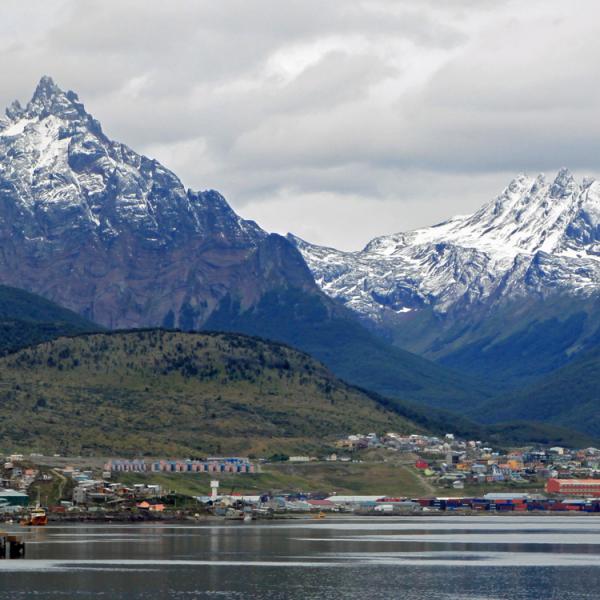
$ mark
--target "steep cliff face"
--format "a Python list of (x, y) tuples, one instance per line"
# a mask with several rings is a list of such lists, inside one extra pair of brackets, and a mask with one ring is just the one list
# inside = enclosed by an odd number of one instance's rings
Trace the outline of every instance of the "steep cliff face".
[(318, 294), (311, 275), (297, 251), (283, 238), (265, 233), (256, 223), (239, 218), (217, 191), (187, 191), (177, 177), (158, 163), (105, 136), (99, 123), (87, 113), (74, 92), (63, 92), (49, 77), (42, 78), (31, 101), (24, 108), (16, 101), (6, 112), (6, 118), (0, 121), (0, 282), (32, 290), (110, 328), (164, 324), (189, 329), (201, 326), (225, 295), (235, 296), (243, 307), (250, 306), (272, 287), (294, 286)]

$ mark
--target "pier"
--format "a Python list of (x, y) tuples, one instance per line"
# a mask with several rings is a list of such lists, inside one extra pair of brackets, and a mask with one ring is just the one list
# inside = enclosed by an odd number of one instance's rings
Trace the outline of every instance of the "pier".
[(0, 559), (17, 559), (25, 557), (25, 544), (20, 537), (2, 532), (0, 532)]

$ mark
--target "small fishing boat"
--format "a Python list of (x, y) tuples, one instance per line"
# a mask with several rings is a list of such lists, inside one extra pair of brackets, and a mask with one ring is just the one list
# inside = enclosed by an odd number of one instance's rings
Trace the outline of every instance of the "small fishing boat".
[(38, 506), (36, 508), (32, 509), (28, 515), (20, 521), (20, 525), (25, 526), (45, 526), (48, 522), (48, 518), (46, 513), (44, 509)]

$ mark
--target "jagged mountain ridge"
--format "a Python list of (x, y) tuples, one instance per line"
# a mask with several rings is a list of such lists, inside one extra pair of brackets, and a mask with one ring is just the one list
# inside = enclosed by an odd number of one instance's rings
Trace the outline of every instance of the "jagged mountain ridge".
[(190, 329), (201, 325), (227, 293), (233, 293), (248, 307), (272, 286), (291, 285), (318, 293), (311, 276), (296, 250), (281, 237), (267, 234), (256, 223), (239, 218), (217, 191), (187, 191), (179, 179), (159, 163), (105, 137), (99, 123), (87, 113), (74, 92), (63, 92), (49, 77), (42, 78), (29, 104), (12, 103), (0, 125), (0, 281), (35, 292), (111, 328), (162, 324)]
[[(578, 308), (592, 314), (600, 285), (600, 182), (590, 179), (579, 182), (564, 168), (551, 182), (543, 176), (519, 176), (496, 198), (471, 215), (456, 217), (433, 227), (376, 238), (359, 252), (344, 252), (312, 245), (292, 235), (287, 236), (302, 253), (317, 282), (325, 292), (359, 313), (364, 319), (394, 336), (400, 345), (456, 366), (451, 355), (469, 344), (476, 344), (479, 351), (497, 343), (503, 336), (520, 332), (540, 315), (546, 318), (563, 317)], [(599, 323), (594, 315), (571, 346), (560, 350), (566, 355), (579, 348), (586, 336), (594, 336)], [(488, 323), (504, 313), (505, 331)], [(571, 307), (566, 311), (560, 300), (568, 297)], [(541, 310), (552, 304), (557, 306), (547, 315)]]
[(294, 236), (288, 236), (301, 251), (322, 289), (364, 315), (376, 319), (386, 310), (405, 313), (430, 304), (437, 313), (447, 313), (459, 301), (473, 302), (498, 299), (498, 290), (504, 295), (534, 290), (541, 293), (561, 286), (572, 292), (595, 293), (600, 280), (600, 183), (590, 179), (579, 185), (567, 170), (561, 170), (553, 182), (547, 182), (542, 174), (535, 178), (523, 175), (513, 180), (501, 195), (472, 215), (458, 217), (429, 228), (376, 238), (360, 252), (344, 252), (312, 245)]
[(42, 78), (29, 104), (12, 103), (0, 125), (0, 282), (39, 294), (111, 329), (160, 326), (185, 330), (214, 329), (245, 332), (289, 343), (325, 362), (335, 373), (353, 383), (399, 398), (463, 399), (482, 396), (482, 387), (455, 373), (383, 342), (362, 326), (353, 313), (321, 291), (297, 248), (282, 236), (267, 233), (252, 221), (241, 220), (217, 191), (187, 191), (179, 179), (161, 164), (107, 138), (98, 122), (86, 112), (75, 93), (62, 91), (49, 77)]
[(31, 100), (24, 109), (16, 100), (7, 110), (5, 119), (0, 120), (2, 192), (18, 194), (20, 208), (27, 210), (32, 233), (48, 239), (62, 232), (55, 229), (57, 217), (71, 216), (69, 224), (78, 229), (92, 231), (102, 240), (112, 240), (134, 227), (143, 237), (148, 246), (166, 245), (189, 233), (227, 235), (242, 243), (250, 239), (256, 241), (267, 236), (254, 222), (243, 220), (234, 213), (221, 195), (214, 191), (198, 192), (187, 190), (175, 175), (156, 161), (138, 154), (123, 144), (112, 141), (105, 136), (98, 121), (88, 114), (73, 91), (64, 92), (48, 77), (42, 77)]

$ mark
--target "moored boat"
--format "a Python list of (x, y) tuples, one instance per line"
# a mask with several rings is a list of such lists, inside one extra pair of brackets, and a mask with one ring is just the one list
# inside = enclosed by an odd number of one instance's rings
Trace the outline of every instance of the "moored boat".
[(40, 507), (36, 507), (23, 519), (20, 521), (20, 525), (25, 526), (45, 526), (48, 522), (48, 518), (46, 513), (44, 509)]

